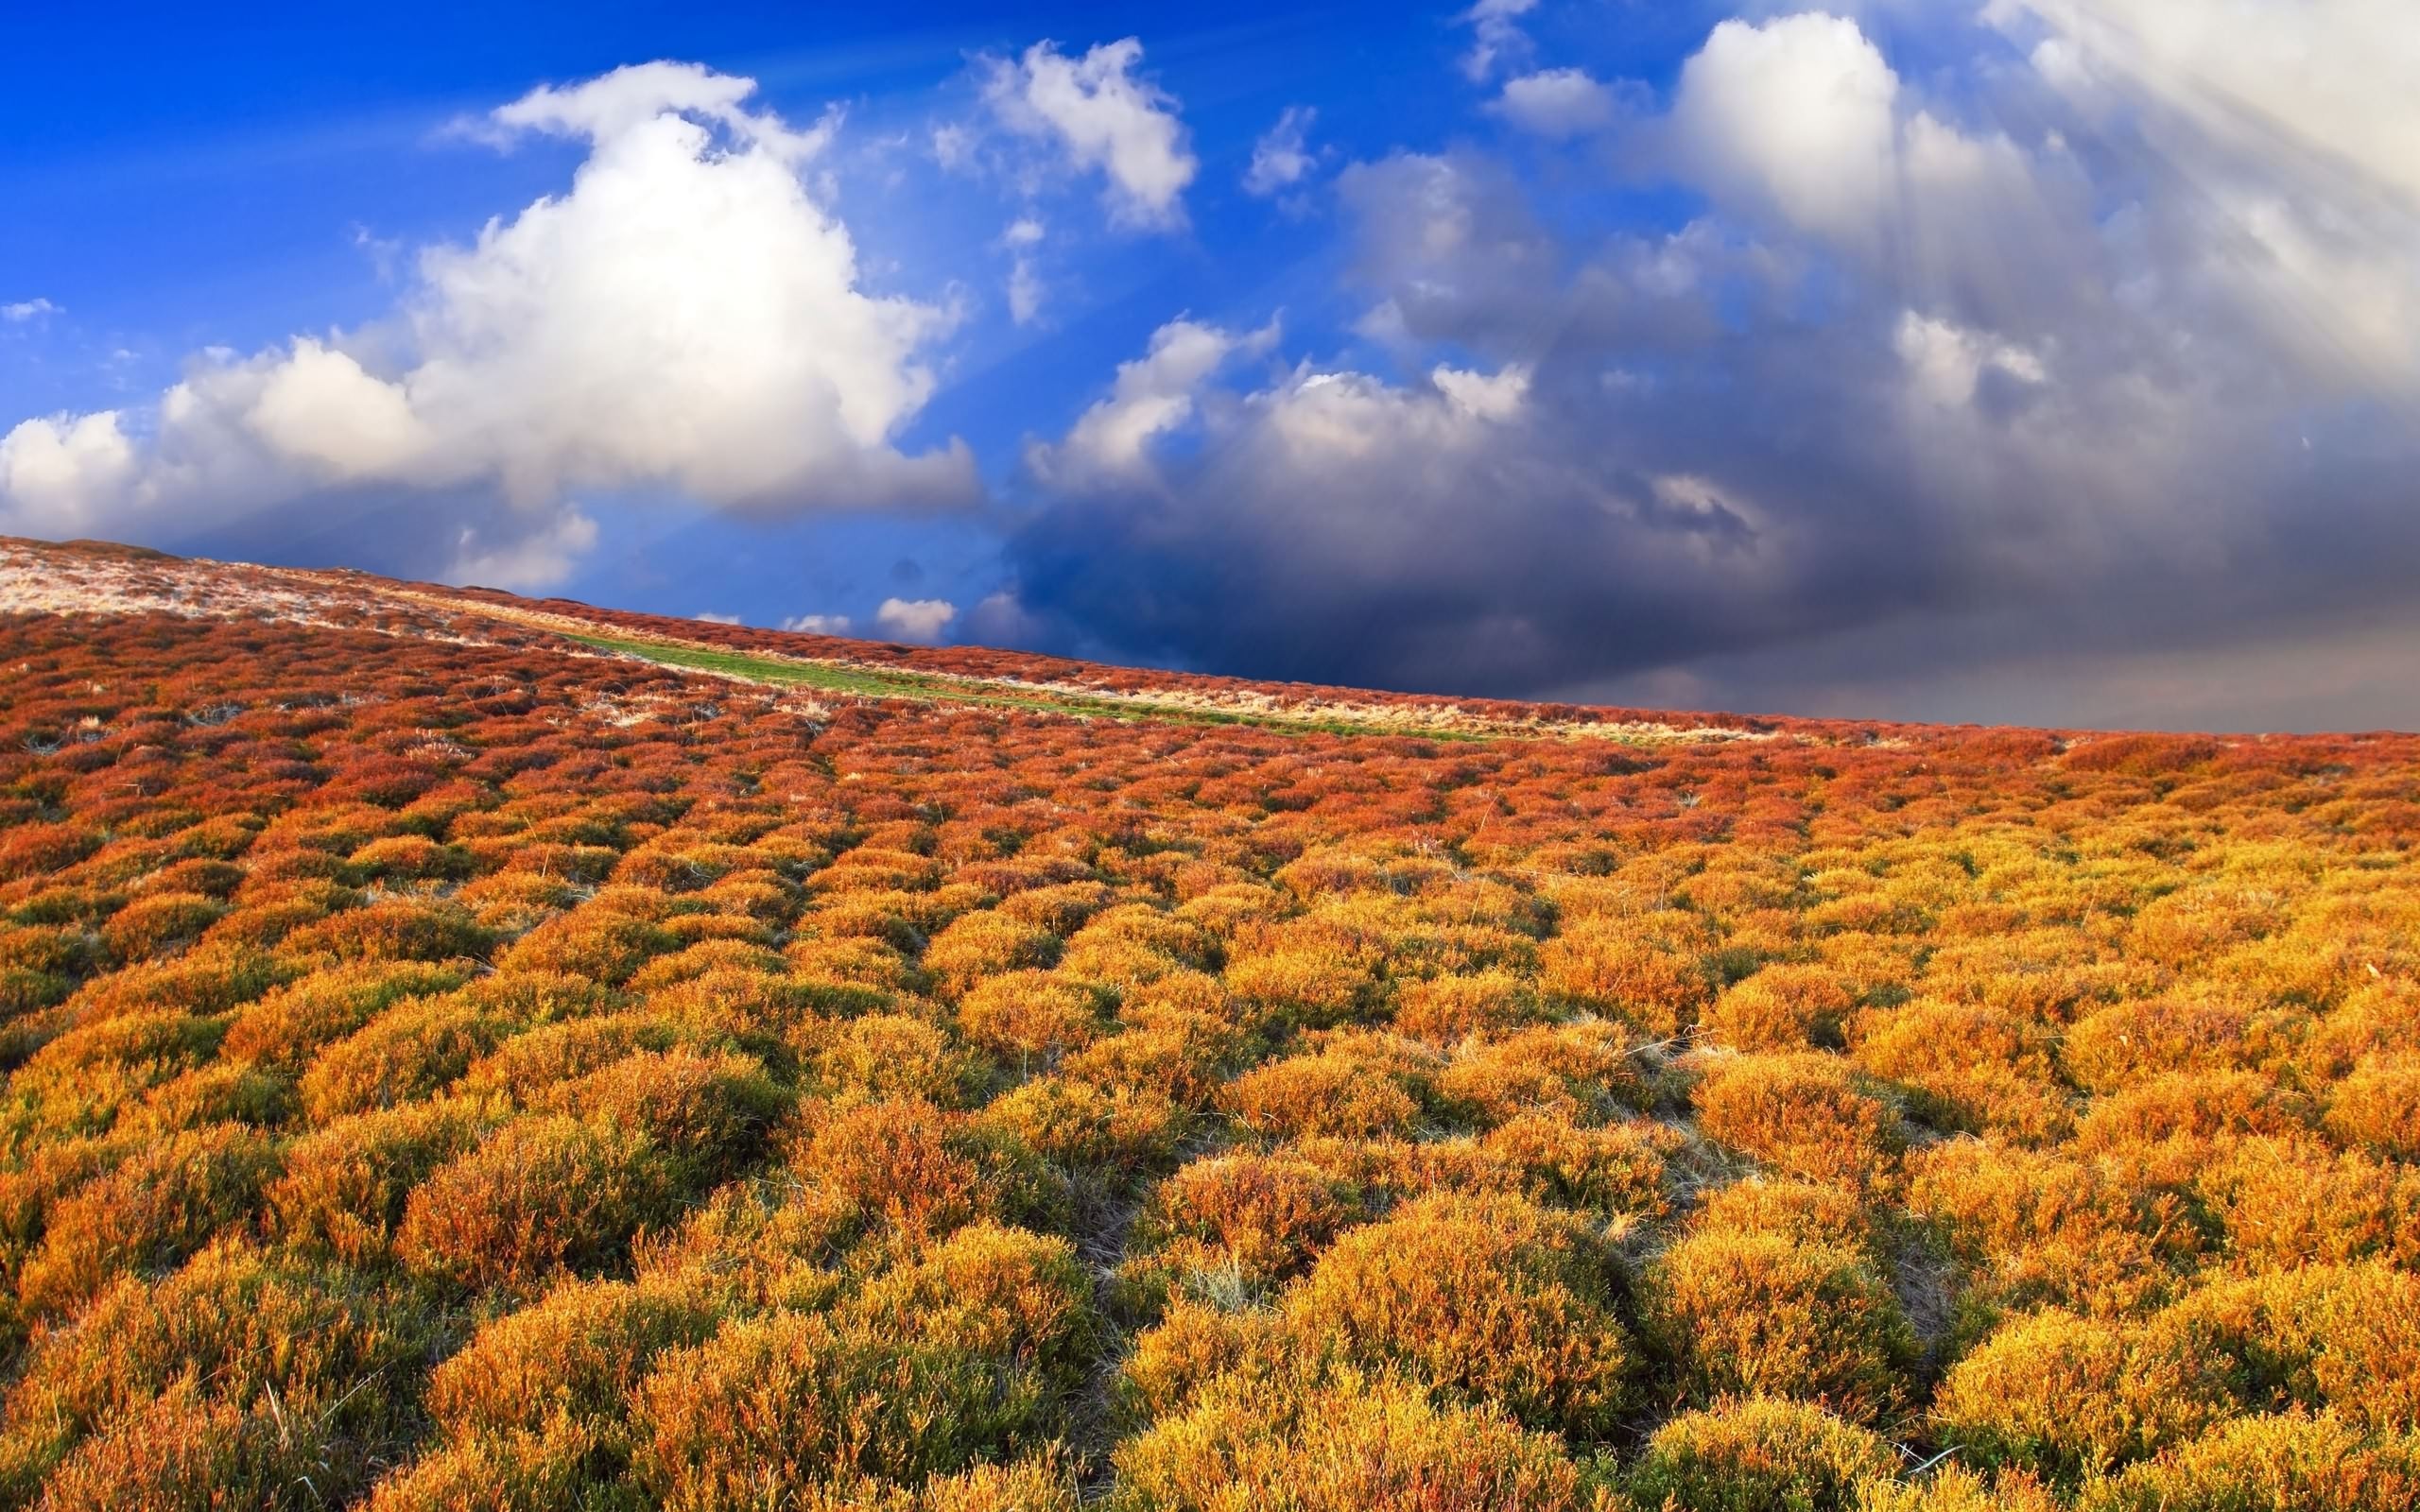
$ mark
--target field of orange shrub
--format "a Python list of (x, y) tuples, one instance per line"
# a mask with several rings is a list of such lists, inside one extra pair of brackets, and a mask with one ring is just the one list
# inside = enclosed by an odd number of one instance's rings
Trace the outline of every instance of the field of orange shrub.
[(199, 598), (183, 612), (0, 617), (0, 1506), (867, 1509), (888, 1512), (1403, 1512), (2408, 1509), (2420, 1493), (2420, 739), (2083, 736), (1762, 721), (1757, 740), (1433, 739), (1110, 719), (785, 691), (587, 653), (533, 627), (466, 640), (422, 604), (355, 581), (351, 608), (302, 619)]

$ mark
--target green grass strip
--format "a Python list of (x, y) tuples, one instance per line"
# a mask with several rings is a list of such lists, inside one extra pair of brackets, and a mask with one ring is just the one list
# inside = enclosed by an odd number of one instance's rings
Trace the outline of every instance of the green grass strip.
[(1262, 728), (1285, 731), (1313, 731), (1342, 735), (1382, 735), (1454, 741), (1483, 740), (1481, 733), (1392, 726), (1339, 718), (1210, 710), (1136, 700), (1099, 698), (1045, 690), (1023, 690), (1000, 683), (910, 672), (893, 672), (838, 663), (767, 657), (685, 645), (565, 633), (567, 639), (598, 650), (627, 655), (661, 664), (715, 673), (765, 683), (805, 687), (857, 696), (954, 703), (1092, 719)]

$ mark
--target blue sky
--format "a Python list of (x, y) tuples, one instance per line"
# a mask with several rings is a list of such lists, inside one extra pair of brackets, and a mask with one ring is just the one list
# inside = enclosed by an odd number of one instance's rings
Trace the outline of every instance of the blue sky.
[(2420, 725), (2412, 644), (2420, 375), (2420, 109), (2396, 83), (2420, 26), (2359, 0), (2249, 0), (2226, 27), (2181, 0), (1873, 0), (1842, 7), (1486, 0), (1475, 8), (915, 7), (251, 8), (237, 20), (136, 5), (105, 30), (51, 11), (15, 19), (0, 87), (0, 530), (494, 583), (652, 610), (999, 643), (1224, 671), (1456, 691), (1951, 719), (2256, 728)]

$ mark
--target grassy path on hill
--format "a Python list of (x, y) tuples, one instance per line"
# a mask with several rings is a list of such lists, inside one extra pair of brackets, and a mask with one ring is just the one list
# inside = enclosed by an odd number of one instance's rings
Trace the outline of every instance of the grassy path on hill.
[(894, 672), (841, 663), (764, 656), (683, 644), (562, 632), (566, 638), (595, 649), (631, 656), (662, 664), (778, 685), (804, 687), (855, 696), (957, 703), (1086, 718), (1243, 727), (1350, 735), (1395, 735), (1461, 742), (1489, 738), (1478, 732), (1442, 730), (1418, 725), (1392, 726), (1340, 718), (1206, 709), (1137, 698), (1095, 697), (1054, 690), (1019, 688), (1015, 684), (910, 672)]

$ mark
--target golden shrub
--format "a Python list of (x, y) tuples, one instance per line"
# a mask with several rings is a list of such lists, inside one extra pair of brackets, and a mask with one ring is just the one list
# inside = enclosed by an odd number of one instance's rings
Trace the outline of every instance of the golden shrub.
[(134, 900), (112, 915), (100, 930), (101, 941), (117, 961), (135, 961), (168, 953), (196, 940), (228, 910), (217, 899), (191, 893), (155, 892)]
[(2137, 1186), (2118, 1172), (2067, 1157), (1967, 1139), (1948, 1142), (1921, 1153), (1910, 1184), (1910, 1208), (1943, 1224), (1952, 1246), (1972, 1268), (1977, 1300), (2017, 1309), (2053, 1303), (2100, 1316), (2135, 1312), (2167, 1298), (2182, 1271), (2199, 1263), (2204, 1243), (2184, 1200), (2171, 1191)]
[(1160, 1184), (1137, 1224), (1136, 1246), (1150, 1256), (1147, 1268), (1168, 1276), (1184, 1269), (1230, 1269), (1253, 1285), (1272, 1283), (1301, 1272), (1354, 1214), (1352, 1203), (1340, 1184), (1315, 1164), (1283, 1156), (1242, 1153), (1201, 1159), (1184, 1165)]
[(1916, 1356), (1916, 1341), (1890, 1288), (1860, 1253), (1769, 1232), (1707, 1229), (1679, 1240), (1651, 1263), (1642, 1280), (1642, 1317), (1650, 1347), (1671, 1363), (1676, 1394), (1684, 1400), (1704, 1404), (1730, 1396), (1779, 1396), (1813, 1402), (1855, 1421), (1871, 1421), (1897, 1406), (1906, 1392), (1905, 1372)]
[(444, 1089), (506, 1036), (509, 1026), (485, 1009), (456, 997), (402, 1000), (349, 1036), (325, 1049), (303, 1073), (300, 1086), (304, 1113), (315, 1123), (414, 1101)]
[(709, 1187), (739, 1172), (757, 1156), (770, 1128), (787, 1110), (791, 1099), (752, 1057), (730, 1053), (703, 1055), (683, 1047), (664, 1051), (640, 1050), (578, 1078), (554, 1085), (531, 1099), (533, 1107), (599, 1121), (648, 1138), (680, 1185), (688, 1189)]
[(656, 1148), (643, 1135), (561, 1116), (529, 1116), (506, 1125), (476, 1147), (441, 1166), (410, 1193), (394, 1244), (398, 1257), (417, 1273), (464, 1289), (528, 1291), (563, 1270), (592, 1271), (616, 1263), (638, 1228), (666, 1218), (671, 1179)]
[(1887, 1103), (1863, 1088), (1852, 1069), (1838, 1057), (1810, 1052), (1711, 1057), (1701, 1067), (1704, 1076), (1692, 1093), (1703, 1133), (1783, 1174), (1870, 1187), (1891, 1180), (1904, 1139), (1897, 1115)]
[(364, 1504), (369, 1512), (525, 1512), (528, 1509), (582, 1505), (593, 1498), (596, 1505), (613, 1505), (601, 1469), (618, 1469), (595, 1426), (560, 1416), (536, 1432), (514, 1430), (454, 1439), (428, 1451), (379, 1483)]
[(1553, 1114), (1530, 1113), (1514, 1117), (1486, 1132), (1478, 1143), (1478, 1152), (1517, 1177), (1519, 1189), (1534, 1199), (1619, 1218), (1657, 1219), (1668, 1210), (1668, 1163), (1685, 1143), (1685, 1136), (1664, 1125), (1644, 1120), (1583, 1127)]
[(873, 1013), (818, 1032), (812, 1039), (812, 1062), (819, 1083), (832, 1097), (846, 1099), (911, 1099), (957, 1108), (967, 1102), (981, 1074), (977, 1057), (951, 1040), (942, 1027), (902, 1013)]
[(1214, 1014), (1184, 1009), (1160, 1009), (1067, 1058), (1062, 1069), (1070, 1077), (1102, 1086), (1155, 1092), (1180, 1108), (1199, 1111), (1208, 1110), (1222, 1091), (1225, 1073), (1240, 1058), (1251, 1040), (1235, 1023)]
[(2420, 1053), (2367, 1056), (2328, 1095), (2325, 1124), (2330, 1134), (2395, 1160), (2420, 1163)]
[(706, 1343), (665, 1354), (636, 1390), (634, 1404), (642, 1432), (632, 1450), (632, 1479), (654, 1504), (680, 1512), (741, 1505), (780, 1505), (799, 1501), (819, 1485), (860, 1474), (910, 1485), (1019, 1448), (1038, 1403), (1013, 1387), (1004, 1392), (989, 1362), (967, 1351), (883, 1341), (813, 1314), (777, 1313), (761, 1319), (732, 1321)]
[(1776, 1233), (1802, 1243), (1870, 1252), (1876, 1246), (1875, 1215), (1856, 1191), (1806, 1179), (1751, 1177), (1707, 1192), (1691, 1216), (1693, 1228)]
[(307, 1251), (322, 1251), (351, 1265), (368, 1265), (386, 1260), (411, 1191), (436, 1169), (474, 1147), (491, 1125), (475, 1104), (449, 1101), (377, 1110), (336, 1120), (296, 1140), (285, 1152), (283, 1172), (264, 1193), (271, 1231), (287, 1244)]
[(137, 1512), (173, 1512), (194, 1506), (301, 1507), (343, 1487), (356, 1468), (330, 1464), (334, 1457), (308, 1418), (290, 1423), (266, 1404), (248, 1409), (208, 1397), (192, 1378), (182, 1378), (164, 1392), (82, 1443), (51, 1471), (43, 1484), (44, 1507), (101, 1507)]
[(823, 1111), (791, 1154), (791, 1169), (803, 1178), (830, 1188), (870, 1216), (907, 1235), (942, 1235), (983, 1216), (1020, 1217), (1048, 1211), (1061, 1196), (1054, 1184), (1025, 1147), (991, 1137), (989, 1128), (917, 1099), (834, 1106)]
[(920, 1340), (937, 1347), (970, 1351), (1020, 1373), (1011, 1394), (1032, 1397), (1046, 1413), (1081, 1389), (1098, 1341), (1098, 1324), (1092, 1312), (1092, 1280), (1068, 1241), (987, 1222), (959, 1229), (911, 1261), (870, 1281), (849, 1304), (848, 1314), (878, 1337)]
[(844, 1287), (838, 1268), (865, 1227), (863, 1211), (849, 1197), (826, 1188), (804, 1186), (783, 1173), (729, 1183), (688, 1210), (675, 1225), (639, 1235), (633, 1244), (632, 1263), (641, 1280), (665, 1279), (689, 1293), (714, 1296), (733, 1310), (826, 1306)]
[(965, 989), (959, 1009), (958, 1029), (971, 1041), (999, 1056), (1050, 1063), (1067, 1052), (1080, 1049), (1094, 1040), (1101, 1025), (1094, 992), (1050, 973), (1028, 970), (992, 975)]
[(2215, 1408), (2182, 1378), (2187, 1366), (2139, 1347), (2139, 1338), (2118, 1326), (2054, 1309), (2010, 1319), (1951, 1369), (1935, 1396), (1934, 1414), (1945, 1439), (1960, 1446), (1976, 1464), (2017, 1467), (2071, 1487), (2189, 1435), (2216, 1416)]
[[(2157, 1362), (2157, 1370), (2185, 1378), (2200, 1398), (2256, 1412), (2293, 1408), (2325, 1409), (2365, 1428), (2394, 1434), (2420, 1429), (2420, 1280), (2409, 1272), (2375, 1263), (2350, 1266), (2318, 1266), (2212, 1280), (2155, 1314), (2143, 1328), (2143, 1353)], [(2183, 1396), (2187, 1388), (2175, 1386), (2163, 1395)]]
[(1938, 1127), (1964, 1132), (1997, 1132), (2034, 1143), (2065, 1139), (2073, 1128), (2073, 1111), (2055, 1077), (2048, 1035), (2039, 1027), (1986, 1006), (1919, 1002), (1859, 1015), (1850, 1028), (1850, 1059), (1860, 1071), (1907, 1088), (1914, 1114)]
[(637, 1052), (668, 1050), (682, 1041), (680, 1026), (642, 1011), (625, 1011), (554, 1022), (511, 1036), (470, 1063), (451, 1091), (461, 1096), (498, 1099), (511, 1105), (533, 1105), (565, 1083), (575, 1081)]
[(1987, 1477), (1960, 1465), (1947, 1462), (1915, 1480), (1905, 1481), (1870, 1478), (1858, 1485), (1855, 1512), (2056, 1512), (2062, 1503), (2039, 1480), (2023, 1471), (2003, 1471)]
[(1576, 1512), (1589, 1503), (1578, 1471), (1552, 1436), (1527, 1432), (1501, 1415), (1482, 1409), (1440, 1405), (1406, 1383), (1347, 1379), (1307, 1395), (1268, 1386), (1214, 1392), (1185, 1414), (1162, 1421), (1118, 1446), (1114, 1457), (1117, 1477), (1109, 1503), (1119, 1512), (1243, 1512), (1252, 1507), (1285, 1506), (1296, 1512)]
[(1139, 1425), (1188, 1409), (1212, 1384), (1234, 1386), (1241, 1378), (1268, 1379), (1276, 1375), (1288, 1350), (1277, 1312), (1269, 1308), (1234, 1309), (1182, 1295), (1167, 1305), (1154, 1325), (1136, 1335), (1113, 1389), (1124, 1418)]
[(1890, 1474), (1897, 1463), (1887, 1443), (1874, 1433), (1806, 1402), (1752, 1396), (1682, 1413), (1656, 1429), (1625, 1481), (1634, 1504), (1678, 1512), (1793, 1512), (1795, 1508), (1847, 1507), (1860, 1483)]
[(2113, 1479), (2088, 1487), (2078, 1504), (2088, 1512), (2177, 1512), (2181, 1509), (2286, 1508), (2314, 1512), (2393, 1512), (2420, 1503), (2420, 1454), (2405, 1440), (2368, 1440), (2347, 1424), (2329, 1417), (2292, 1414), (2235, 1418)]
[(1819, 963), (1770, 965), (1723, 989), (1704, 1009), (1700, 1022), (1712, 1043), (1739, 1051), (1783, 1051), (1839, 1045), (1843, 1025), (1858, 1001), (1842, 972)]
[(1445, 975), (1403, 983), (1397, 988), (1392, 1026), (1399, 1032), (1440, 1045), (1450, 1045), (1473, 1034), (1500, 1033), (1541, 1021), (1547, 1012), (1534, 987), (1523, 975), (1496, 969), (1466, 975)]
[(1008, 972), (1048, 966), (1058, 957), (1061, 940), (1046, 927), (1000, 912), (978, 912), (960, 916), (931, 937), (922, 955), (922, 966), (951, 992), (961, 992), (977, 981)]
[(1186, 1122), (1184, 1114), (1157, 1093), (1121, 1089), (1106, 1090), (1057, 1074), (1035, 1079), (994, 1100), (981, 1112), (982, 1121), (1000, 1126), (1046, 1160), (1067, 1167), (1100, 1170), (1130, 1177), (1165, 1163), (1174, 1152)]
[(1279, 1138), (1319, 1134), (1358, 1138), (1410, 1129), (1422, 1115), (1422, 1103), (1407, 1082), (1419, 1087), (1426, 1078), (1390, 1073), (1390, 1069), (1346, 1054), (1322, 1052), (1265, 1063), (1229, 1085), (1224, 1101), (1240, 1123), (1257, 1134)]
[(173, 1266), (215, 1237), (248, 1222), (279, 1165), (273, 1143), (256, 1131), (232, 1125), (178, 1132), (141, 1149), (52, 1208), (42, 1247), (25, 1263), (18, 1287), (26, 1308), (34, 1313), (69, 1311), (95, 1296), (119, 1272)]
[(1601, 1437), (1626, 1406), (1635, 1358), (1627, 1332), (1612, 1310), (1606, 1259), (1584, 1226), (1515, 1197), (1446, 1195), (1417, 1201), (1391, 1217), (1344, 1233), (1284, 1301), (1288, 1331), (1317, 1354), (1374, 1373), (1400, 1367), (1470, 1400), (1499, 1406), (1529, 1426)]
[(532, 1304), (486, 1323), (464, 1348), (430, 1374), (426, 1409), (450, 1441), (515, 1433), (543, 1436), (559, 1418), (608, 1430), (623, 1419), (629, 1395), (663, 1350), (699, 1343), (713, 1333), (719, 1320), (713, 1307), (663, 1281), (570, 1280), (560, 1283)]
[(1547, 1113), (1582, 1122), (1600, 1120), (1652, 1104), (1653, 1094), (1631, 1056), (1631, 1035), (1616, 1025), (1599, 1020), (1518, 1030), (1496, 1039), (1465, 1040), (1452, 1062), (1435, 1077), (1438, 1096), (1493, 1125), (1529, 1114)]
[(401, 963), (358, 963), (314, 972), (276, 989), (240, 1009), (228, 1026), (221, 1051), (227, 1057), (250, 1064), (299, 1070), (308, 1065), (321, 1049), (361, 1029), (380, 1014), (404, 999), (441, 995), (461, 987), (469, 974), (458, 966), (405, 961)]
[[(391, 1444), (402, 1428), (396, 1403), (365, 1384), (406, 1366), (427, 1344), (396, 1326), (395, 1315), (372, 1297), (328, 1287), (248, 1247), (225, 1243), (203, 1249), (181, 1269), (156, 1281), (123, 1277), (98, 1295), (75, 1328), (46, 1332), (35, 1340), (0, 1412), (0, 1494), (28, 1501), (37, 1481), (64, 1456), (182, 1381), (207, 1383), (214, 1400), (245, 1415), (257, 1410), (292, 1414), (353, 1457), (333, 1469), (332, 1491)], [(114, 1475), (112, 1451), (95, 1449), (83, 1472), (94, 1485)], [(142, 1453), (146, 1446), (119, 1438), (120, 1448)], [(216, 1456), (204, 1453), (196, 1463), (208, 1468)]]
[(1694, 1025), (1710, 996), (1706, 980), (1694, 962), (1671, 952), (1621, 920), (1589, 920), (1548, 940), (1541, 953), (1540, 987), (1555, 999), (1622, 1020), (1648, 1034), (1660, 1037), (1675, 1035)]

